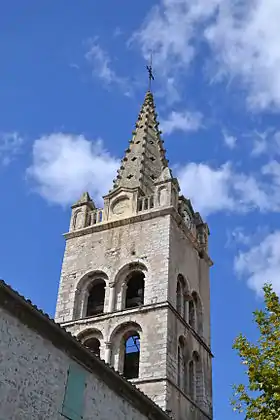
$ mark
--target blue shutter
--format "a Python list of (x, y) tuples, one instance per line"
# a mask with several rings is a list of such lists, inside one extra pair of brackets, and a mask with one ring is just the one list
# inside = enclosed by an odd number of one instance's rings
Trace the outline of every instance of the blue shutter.
[(68, 371), (68, 375), (65, 392), (62, 410), (62, 414), (66, 417), (71, 420), (81, 420), (83, 416), (84, 400), (84, 395), (86, 380), (86, 376), (87, 372), (81, 367), (77, 364), (71, 364)]

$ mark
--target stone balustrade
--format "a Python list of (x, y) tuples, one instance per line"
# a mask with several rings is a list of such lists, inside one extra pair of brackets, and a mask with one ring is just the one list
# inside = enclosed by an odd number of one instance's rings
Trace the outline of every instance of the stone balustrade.
[(140, 197), (138, 198), (138, 202), (137, 209), (138, 213), (149, 210), (153, 208), (154, 208), (154, 195), (150, 195), (152, 196), (148, 196)]
[(103, 213), (104, 209), (99, 208), (92, 211), (89, 216), (89, 221), (88, 226), (90, 226), (98, 224), (102, 222), (104, 218), (103, 215)]

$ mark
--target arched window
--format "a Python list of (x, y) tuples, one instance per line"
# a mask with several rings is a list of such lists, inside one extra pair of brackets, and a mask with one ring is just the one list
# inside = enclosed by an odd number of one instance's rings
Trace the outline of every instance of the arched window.
[(130, 321), (121, 324), (117, 326), (110, 336), (109, 340), (111, 344), (111, 359), (110, 357), (111, 364), (115, 369), (121, 373), (128, 379), (137, 378), (139, 375), (140, 351), (140, 339), (142, 331), (141, 326), (134, 322)]
[(178, 279), (177, 283), (176, 296), (176, 309), (177, 311), (181, 316), (182, 312), (182, 294), (183, 296), (182, 290), (182, 286), (180, 281)]
[(189, 363), (188, 368), (188, 378), (189, 376), (188, 383), (188, 392), (190, 396), (194, 401), (195, 397), (195, 369), (194, 362), (192, 359)]
[(101, 343), (103, 340), (103, 336), (101, 331), (95, 328), (87, 328), (79, 333), (76, 338), (86, 347), (96, 355), (100, 358), (100, 347)]
[(203, 375), (202, 362), (200, 357), (198, 353), (194, 351), (193, 355), (193, 359), (195, 368), (195, 399), (198, 404), (204, 403), (203, 402), (204, 387), (203, 384)]
[(186, 319), (187, 307), (188, 302), (189, 298), (189, 290), (188, 283), (184, 277), (183, 275), (179, 274), (177, 278), (176, 299), (176, 308), (177, 312), (181, 315), (182, 318)]
[(192, 359), (189, 363), (189, 394), (192, 399), (197, 402), (198, 405), (204, 404), (203, 403), (204, 388), (203, 381), (203, 375), (202, 362), (200, 357), (197, 351), (193, 352)]
[(131, 308), (143, 305), (144, 303), (144, 280), (145, 276), (143, 272), (141, 271), (132, 271), (134, 272), (130, 273), (127, 279), (127, 286), (125, 304), (125, 308)]
[(188, 317), (190, 326), (195, 329), (196, 327), (196, 309), (194, 299), (190, 299), (188, 303)]
[(89, 288), (88, 293), (86, 316), (94, 316), (103, 313), (104, 309), (105, 287), (105, 281), (101, 279), (96, 279)]
[(203, 313), (202, 308), (201, 301), (197, 293), (198, 292), (193, 292), (192, 295), (193, 300), (195, 309), (195, 324), (194, 329), (195, 327), (198, 333), (198, 334), (203, 335)]
[(182, 346), (178, 345), (177, 354), (177, 384), (180, 389), (181, 387), (181, 372), (182, 356), (182, 352), (181, 347)]
[(85, 346), (96, 355), (99, 357), (100, 357), (100, 342), (98, 338), (90, 338), (84, 341), (84, 346)]
[(73, 315), (73, 319), (79, 319), (91, 316), (97, 315), (104, 312), (105, 286), (109, 282), (108, 277), (106, 273), (101, 271), (92, 271), (83, 275), (79, 280), (76, 286), (75, 295), (75, 299)]
[(186, 374), (185, 363), (186, 355), (185, 342), (183, 336), (179, 338), (178, 350), (177, 369), (177, 381), (178, 387), (182, 389), (184, 391), (186, 391), (185, 387), (186, 383)]
[(125, 349), (124, 358), (123, 375), (127, 379), (139, 378), (139, 372), (140, 350), (140, 338), (138, 332), (131, 332), (124, 340), (124, 345)]

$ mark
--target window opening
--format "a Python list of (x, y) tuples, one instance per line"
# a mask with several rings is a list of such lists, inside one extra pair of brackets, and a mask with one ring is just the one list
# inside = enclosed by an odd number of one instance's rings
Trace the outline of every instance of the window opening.
[(177, 352), (177, 384), (180, 389), (181, 386), (181, 367), (182, 359), (181, 348), (179, 344)]
[(194, 363), (192, 359), (189, 364), (189, 394), (192, 399), (194, 399), (194, 389), (195, 377), (194, 379), (195, 374), (194, 367)]
[(138, 378), (139, 376), (139, 372), (140, 350), (140, 338), (138, 333), (133, 333), (126, 339), (125, 343), (125, 347), (124, 368), (124, 376), (128, 379)]
[(92, 316), (100, 314), (104, 312), (105, 287), (105, 281), (103, 280), (96, 280), (90, 288), (89, 291), (86, 316)]
[(143, 273), (139, 271), (134, 271), (131, 275), (127, 283), (127, 288), (126, 297), (125, 308), (131, 308), (143, 305), (144, 303), (144, 279), (145, 277)]
[(100, 357), (100, 341), (96, 338), (89, 338), (84, 342), (84, 346), (85, 346), (97, 356)]
[(181, 316), (182, 306), (182, 297), (181, 284), (179, 280), (177, 281), (176, 298), (176, 307), (177, 311)]
[(189, 303), (189, 323), (192, 328), (195, 328), (195, 305), (193, 300), (190, 300)]

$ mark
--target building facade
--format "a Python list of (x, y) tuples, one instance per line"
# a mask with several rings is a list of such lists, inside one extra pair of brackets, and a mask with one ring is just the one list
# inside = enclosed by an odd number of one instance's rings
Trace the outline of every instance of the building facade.
[(169, 416), (165, 413), (151, 400), (97, 357), (77, 340), (42, 312), (0, 280), (0, 419), (11, 420), (113, 420), (170, 420)]
[(65, 236), (66, 244), (57, 303), (55, 320), (63, 326), (83, 343), (138, 387), (175, 420), (203, 420), (212, 418), (212, 354), (210, 348), (210, 301), (209, 272), (212, 262), (208, 254), (208, 227), (199, 214), (193, 210), (190, 200), (181, 195), (178, 181), (173, 176), (166, 159), (152, 93), (148, 91), (136, 123), (132, 138), (126, 151), (112, 189), (104, 198), (104, 205), (102, 209), (97, 208), (88, 193), (84, 193), (79, 201), (73, 205), (69, 231)]

